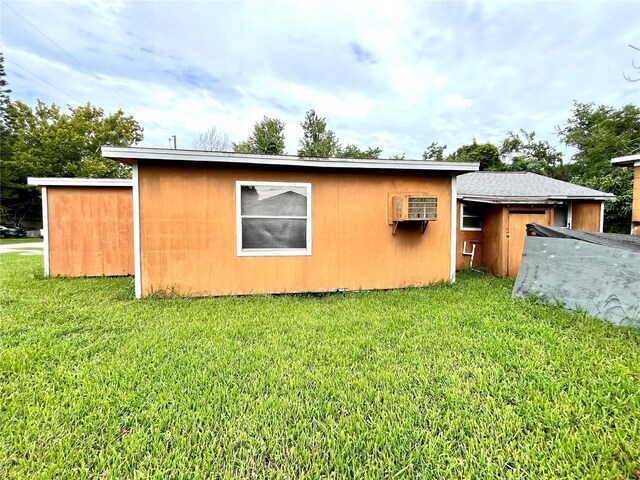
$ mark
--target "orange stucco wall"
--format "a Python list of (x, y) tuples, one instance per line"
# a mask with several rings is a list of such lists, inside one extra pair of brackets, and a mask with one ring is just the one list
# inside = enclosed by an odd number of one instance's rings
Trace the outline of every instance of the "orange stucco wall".
[[(160, 165), (142, 162), (138, 167), (140, 214), (141, 281), (142, 296), (161, 291), (193, 296), (322, 291), (395, 288), (429, 283), (450, 279), (451, 226), (451, 174), (424, 174), (415, 172), (400, 175), (394, 172), (365, 173), (359, 172), (276, 169), (242, 169), (200, 165)], [(236, 230), (236, 181), (311, 182), (312, 214), (312, 256), (255, 257), (237, 255)], [(418, 228), (399, 227), (395, 236), (389, 221), (389, 196), (404, 193), (438, 196), (438, 220), (429, 223), (424, 235)]]
[(47, 191), (49, 257), (49, 276), (112, 276), (133, 274), (133, 232), (132, 187), (70, 187), (48, 186)]

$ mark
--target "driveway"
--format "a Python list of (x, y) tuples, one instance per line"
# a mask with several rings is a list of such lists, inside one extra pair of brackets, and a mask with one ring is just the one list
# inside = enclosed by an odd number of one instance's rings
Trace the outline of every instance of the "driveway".
[(17, 253), (21, 255), (43, 255), (44, 243), (40, 242), (25, 242), (21, 243), (17, 243), (0, 245), (0, 254), (5, 253)]

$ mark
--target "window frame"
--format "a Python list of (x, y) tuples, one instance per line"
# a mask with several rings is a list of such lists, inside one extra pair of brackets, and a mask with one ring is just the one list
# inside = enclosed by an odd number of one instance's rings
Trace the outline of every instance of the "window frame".
[[(236, 236), (237, 256), (242, 257), (271, 256), (310, 256), (312, 253), (312, 204), (311, 198), (312, 192), (312, 183), (296, 182), (247, 181), (242, 181), (236, 181)], [(306, 219), (306, 248), (288, 248), (242, 249), (242, 218), (272, 218), (295, 219)], [(307, 214), (305, 217), (299, 216), (270, 216), (242, 215), (241, 202), (241, 190), (243, 186), (297, 187), (304, 187), (307, 191)]]
[[(464, 211), (465, 204), (461, 202), (460, 207), (460, 231), (482, 231), (483, 227), (483, 223), (484, 215), (480, 216), (480, 221), (481, 225), (479, 228), (475, 227), (464, 227), (464, 220), (465, 216)], [(476, 215), (466, 215), (466, 218), (475, 217), (479, 217)], [(479, 206), (474, 208), (480, 208)], [(469, 205), (466, 206), (469, 207)]]

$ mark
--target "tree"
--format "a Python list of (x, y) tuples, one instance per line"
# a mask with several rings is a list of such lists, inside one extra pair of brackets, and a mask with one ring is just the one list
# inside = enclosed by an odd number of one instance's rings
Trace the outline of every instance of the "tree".
[(563, 158), (561, 153), (559, 152), (546, 141), (535, 141), (535, 132), (529, 132), (521, 129), (516, 133), (509, 131), (507, 136), (501, 143), (499, 150), (502, 162), (504, 166), (501, 169), (508, 171), (525, 171), (547, 176), (565, 181), (570, 180), (568, 173), (563, 164)]
[[(635, 74), (631, 76), (624, 74), (624, 78), (629, 81), (632, 82), (636, 82), (640, 81), (640, 65), (636, 65), (635, 59), (633, 59), (632, 62), (632, 67), (635, 71)], [(640, 48), (637, 47), (633, 45), (629, 45), (629, 47), (636, 51), (640, 52)]]
[(611, 169), (610, 159), (617, 156), (629, 155), (640, 152), (640, 109), (631, 103), (618, 109), (602, 105), (597, 107), (592, 103), (582, 103), (574, 102), (573, 114), (562, 127), (556, 127), (562, 142), (569, 146), (574, 147), (577, 151), (572, 158), (571, 172), (574, 178), (591, 178), (607, 174)]
[(89, 104), (74, 108), (69, 106), (69, 113), (64, 113), (56, 104), (48, 105), (39, 100), (34, 109), (19, 100), (9, 104), (7, 110), (7, 135), (2, 141), (1, 191), (2, 219), (18, 224), (23, 218), (39, 218), (40, 201), (38, 190), (27, 185), (27, 176), (110, 178), (130, 176), (130, 169), (120, 163), (102, 158), (100, 150), (101, 145), (128, 146), (140, 142), (143, 138), (143, 129), (131, 116), (127, 116), (120, 110), (108, 116), (102, 109)]
[(503, 168), (498, 148), (494, 145), (490, 143), (478, 144), (475, 139), (474, 139), (472, 144), (463, 146), (459, 148), (452, 154), (447, 157), (445, 161), (466, 162), (478, 162), (480, 165), (480, 170), (499, 170)]
[(604, 231), (608, 232), (628, 234), (630, 232), (633, 191), (633, 170), (629, 167), (625, 168), (613, 167), (608, 173), (602, 176), (598, 177), (583, 179), (579, 182), (584, 186), (598, 190), (616, 194), (615, 200), (605, 202), (605, 214)]
[(353, 144), (349, 144), (344, 147), (340, 147), (338, 151), (335, 156), (339, 158), (371, 159), (378, 159), (382, 152), (382, 148), (374, 148), (360, 149)]
[(231, 148), (231, 144), (228, 135), (218, 130), (215, 125), (208, 130), (199, 134), (197, 138), (194, 140), (192, 145), (194, 150), (215, 151), (229, 151)]
[(612, 167), (610, 161), (612, 157), (634, 154), (640, 152), (640, 109), (633, 104), (629, 104), (618, 109), (602, 105), (596, 107), (593, 103), (574, 103), (572, 115), (563, 126), (556, 129), (563, 143), (577, 150), (572, 159), (572, 163), (567, 165), (572, 182), (600, 190), (612, 193), (618, 197), (615, 202), (605, 202), (605, 231), (629, 233), (632, 190), (632, 168)]
[(8, 118), (7, 109), (10, 102), (10, 95), (11, 91), (8, 87), (8, 83), (6, 79), (6, 74), (4, 66), (4, 56), (1, 50), (0, 53), (0, 135), (5, 135), (7, 131), (7, 126)]
[(285, 141), (284, 130), (285, 126), (284, 122), (276, 118), (270, 118), (265, 116), (262, 121), (258, 122), (254, 125), (254, 131), (246, 140), (238, 143), (233, 143), (233, 148), (235, 152), (273, 155), (284, 155)]
[(445, 145), (441, 145), (437, 142), (432, 142), (423, 153), (422, 156), (423, 160), (430, 161), (444, 161), (444, 150), (448, 147)]
[(300, 156), (323, 157), (335, 157), (338, 153), (340, 149), (340, 144), (335, 134), (332, 130), (327, 129), (327, 124), (325, 118), (318, 117), (315, 111), (312, 109), (306, 113), (304, 121), (301, 124), (303, 131), (303, 136), (298, 143), (300, 147), (297, 153)]

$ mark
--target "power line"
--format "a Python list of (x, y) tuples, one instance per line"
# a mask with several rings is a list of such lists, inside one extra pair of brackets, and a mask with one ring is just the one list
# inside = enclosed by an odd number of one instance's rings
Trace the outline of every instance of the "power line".
[[(4, 1), (2, 1), (2, 4), (7, 7), (11, 10), (24, 21), (51, 43), (57, 47), (70, 58), (79, 66), (89, 74), (98, 80), (101, 81), (100, 77), (99, 77), (91, 71), (78, 60), (70, 53), (48, 36), (32, 23), (11, 6)], [(106, 87), (110, 90), (123, 101), (131, 107), (133, 106), (115, 90), (107, 85)]]
[(32, 75), (43, 82), (64, 94), (75, 100), (80, 103), (85, 103), (80, 100), (67, 92), (61, 89), (39, 76), (24, 67), (9, 59), (5, 58), (6, 61), (15, 65), (21, 69)]

